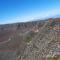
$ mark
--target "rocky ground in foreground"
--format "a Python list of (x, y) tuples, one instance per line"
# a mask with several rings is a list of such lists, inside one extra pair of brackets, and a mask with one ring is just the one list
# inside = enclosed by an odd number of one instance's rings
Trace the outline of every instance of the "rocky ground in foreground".
[(18, 23), (12, 24), (0, 25), (0, 60), (60, 60), (60, 18), (54, 18), (56, 19), (51, 19), (40, 21), (31, 22), (23, 23)]

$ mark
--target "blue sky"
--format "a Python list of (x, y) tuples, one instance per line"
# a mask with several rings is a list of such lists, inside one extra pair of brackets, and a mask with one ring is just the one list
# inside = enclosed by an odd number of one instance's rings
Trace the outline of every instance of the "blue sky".
[(40, 19), (38, 18), (42, 19), (41, 18), (45, 19), (43, 18), (53, 17), (59, 15), (60, 15), (60, 0), (0, 0), (0, 24), (13, 23), (18, 22), (22, 22), (31, 21), (35, 19)]

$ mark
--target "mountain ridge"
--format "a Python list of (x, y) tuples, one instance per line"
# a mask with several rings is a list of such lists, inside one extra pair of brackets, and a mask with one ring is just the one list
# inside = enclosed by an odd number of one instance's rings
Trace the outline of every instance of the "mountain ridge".
[(49, 59), (53, 60), (57, 60), (55, 59), (60, 60), (60, 18), (53, 18), (55, 19), (51, 18), (43, 21), (28, 22), (26, 23), (18, 23), (14, 24), (0, 25), (0, 60), (51, 60)]

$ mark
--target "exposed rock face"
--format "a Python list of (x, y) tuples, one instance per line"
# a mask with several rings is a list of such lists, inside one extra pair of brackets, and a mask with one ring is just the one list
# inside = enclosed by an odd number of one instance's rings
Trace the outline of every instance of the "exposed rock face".
[(0, 28), (0, 60), (60, 60), (60, 21), (59, 23), (60, 19), (50, 19), (47, 21), (39, 21), (33, 22), (23, 23), (19, 23), (8, 25), (10, 24), (6, 25), (1, 25)]
[(47, 21), (50, 23), (54, 22), (55, 23), (59, 23), (60, 22), (60, 18), (55, 18), (57, 19), (51, 19)]

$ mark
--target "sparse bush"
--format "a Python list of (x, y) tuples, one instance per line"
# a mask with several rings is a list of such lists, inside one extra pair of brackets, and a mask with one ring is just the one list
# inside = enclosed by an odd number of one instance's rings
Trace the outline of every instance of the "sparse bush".
[(46, 60), (60, 60), (60, 56), (55, 56), (57, 57), (47, 57)]
[(32, 39), (32, 37), (31, 36), (27, 36), (25, 40), (25, 42), (29, 43)]

